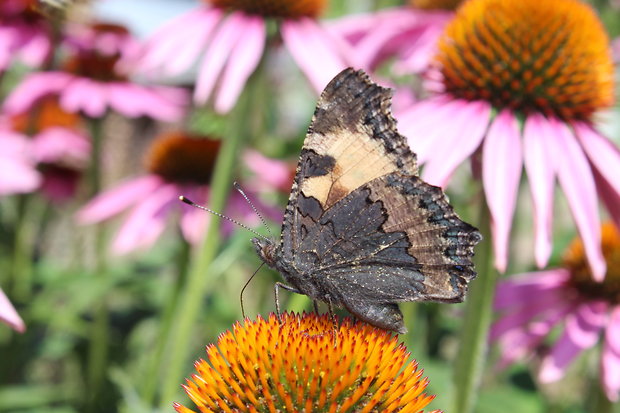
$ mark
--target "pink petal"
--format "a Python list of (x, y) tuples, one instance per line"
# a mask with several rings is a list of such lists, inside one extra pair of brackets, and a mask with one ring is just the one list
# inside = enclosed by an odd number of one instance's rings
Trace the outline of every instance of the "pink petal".
[(121, 212), (131, 205), (140, 201), (156, 190), (164, 184), (163, 180), (158, 175), (147, 175), (142, 177), (126, 181), (118, 186), (99, 194), (78, 211), (76, 217), (77, 221), (81, 224), (89, 224), (103, 221)]
[(32, 138), (32, 147), (33, 155), (37, 162), (50, 163), (63, 162), (61, 163), (77, 166), (84, 166), (88, 161), (90, 157), (91, 144), (89, 139), (82, 134), (74, 130), (62, 127), (51, 127), (44, 130)]
[(216, 84), (216, 80), (222, 71), (229, 57), (241, 39), (240, 34), (250, 18), (242, 12), (235, 12), (230, 14), (226, 20), (220, 25), (214, 34), (211, 42), (203, 58), (201, 66), (199, 70), (194, 97), (195, 102), (200, 104), (206, 102), (209, 98)]
[[(497, 286), (494, 299), (494, 310), (503, 310), (517, 306), (522, 306), (524, 301), (530, 298), (535, 299), (538, 294), (545, 291), (562, 291), (562, 294), (566, 295), (565, 284), (571, 276), (568, 270), (561, 268), (544, 271), (538, 271), (512, 276), (501, 281)], [(570, 299), (570, 296), (565, 298)]]
[(606, 271), (606, 262), (601, 250), (600, 219), (598, 212), (597, 196), (594, 178), (586, 157), (567, 125), (555, 119), (550, 119), (554, 134), (548, 137), (552, 152), (556, 158), (558, 180), (563, 189), (580, 234), (594, 279), (600, 281), (604, 279)]
[(503, 273), (506, 269), (508, 258), (508, 247), (510, 231), (516, 203), (523, 162), (519, 127), (516, 119), (510, 110), (503, 110), (494, 120), (483, 144), (483, 172), (482, 176), (485, 194), (491, 215), (496, 268)]
[(171, 122), (180, 120), (185, 113), (185, 109), (187, 102), (178, 102), (176, 97), (170, 95), (169, 88), (150, 87), (142, 85), (125, 82), (109, 82), (107, 86), (110, 106), (117, 112), (129, 117), (148, 116), (154, 119)]
[(554, 176), (554, 166), (556, 154), (549, 150), (548, 140), (552, 132), (546, 118), (539, 114), (534, 114), (527, 117), (523, 134), (524, 144), (524, 162), (529, 181), (534, 207), (535, 233), (535, 256), (538, 267), (542, 268), (547, 264), (551, 251), (551, 231), (553, 208)]
[(122, 225), (112, 244), (112, 248), (113, 252), (120, 255), (128, 253), (135, 250), (150, 247), (159, 237), (165, 228), (167, 213), (172, 205), (179, 202), (178, 197), (181, 192), (180, 188), (174, 184), (164, 184), (142, 199), (137, 204)]
[(1, 288), (0, 289), (0, 320), (8, 325), (15, 330), (22, 333), (26, 330), (25, 325), (23, 321)]
[(590, 162), (602, 177), (606, 180), (616, 193), (620, 194), (620, 164), (620, 150), (616, 145), (593, 129), (588, 125), (584, 123), (575, 123), (574, 127), (576, 134), (583, 149), (587, 155)]
[(601, 377), (604, 390), (609, 400), (615, 403), (619, 401), (620, 385), (620, 307), (615, 307), (611, 314), (606, 331), (601, 360)]
[(200, 52), (205, 46), (214, 29), (221, 19), (223, 13), (222, 9), (202, 7), (184, 14), (174, 19), (157, 31), (146, 43), (140, 59), (137, 63), (137, 70), (143, 72), (149, 72), (161, 67), (163, 67), (167, 75), (177, 75), (190, 68)]
[(550, 382), (558, 380), (563, 377), (567, 368), (577, 355), (583, 351), (595, 345), (598, 341), (600, 333), (606, 322), (606, 311), (607, 307), (606, 303), (598, 302), (580, 304), (573, 314), (567, 316), (565, 329), (561, 337), (555, 344), (550, 354), (543, 360), (539, 377), (542, 382)]
[(215, 29), (222, 19), (223, 14), (223, 10), (218, 8), (211, 8), (196, 14), (200, 17), (193, 25), (188, 23), (179, 27), (184, 31), (179, 33), (174, 34), (176, 41), (165, 57), (163, 62), (164, 66), (164, 73), (169, 76), (175, 76), (180, 74), (191, 67), (207, 44)]
[[(211, 219), (211, 214), (199, 209), (186, 204), (181, 204), (181, 209), (180, 228), (185, 239), (194, 246), (203, 240), (208, 224)], [(208, 187), (190, 187), (182, 190), (184, 195), (201, 205), (208, 205)]]
[(413, 105), (410, 109), (396, 113), (395, 117), (398, 122), (398, 129), (400, 133), (407, 137), (408, 142), (414, 152), (416, 153), (419, 164), (423, 164), (429, 160), (434, 152), (435, 146), (440, 145), (440, 140), (446, 135), (451, 135), (458, 132), (451, 121), (456, 117), (463, 112), (463, 108), (466, 103), (461, 100), (449, 100), (441, 97), (431, 99), (418, 102)]
[(0, 131), (0, 146), (2, 150), (0, 154), (0, 184), (0, 195), (9, 195), (17, 193), (25, 193), (34, 191), (39, 187), (42, 181), (41, 175), (36, 169), (36, 165), (35, 160), (32, 155), (32, 141), (28, 138), (12, 131)]
[(343, 44), (319, 26), (314, 20), (307, 18), (297, 20), (285, 20), (281, 26), (281, 35), (287, 49), (295, 61), (317, 92), (321, 91), (333, 77), (348, 66)]
[(485, 135), (489, 122), (491, 107), (487, 102), (482, 101), (470, 102), (463, 108), (462, 113), (458, 114), (458, 118), (452, 120), (454, 123), (451, 135), (445, 135), (440, 145), (435, 146), (435, 152), (426, 164), (422, 175), (423, 179), (433, 185), (442, 186), (446, 186), (451, 175), (458, 166), (478, 148)]
[(5, 100), (4, 107), (7, 113), (23, 113), (29, 110), (33, 104), (43, 97), (52, 94), (57, 94), (64, 90), (73, 78), (72, 74), (61, 72), (38, 72), (27, 76), (16, 86)]
[(248, 17), (246, 23), (240, 31), (239, 36), (244, 39), (232, 50), (225, 70), (224, 70), (218, 94), (214, 106), (216, 110), (221, 113), (226, 113), (232, 109), (238, 98), (249, 77), (255, 70), (263, 54), (265, 44), (266, 32), (265, 21), (260, 17)]
[(291, 167), (285, 162), (263, 156), (260, 152), (251, 150), (243, 154), (243, 161), (250, 171), (254, 173), (257, 179), (249, 184), (250, 187), (258, 191), (273, 190), (290, 190), (291, 184)]
[(532, 350), (550, 333), (553, 328), (563, 320), (566, 315), (573, 310), (570, 306), (565, 305), (561, 307), (555, 308), (546, 313), (543, 319), (530, 323), (523, 327), (510, 330), (498, 338), (501, 346), (501, 352), (502, 356), (499, 365), (500, 368), (504, 368), (516, 360), (532, 354)]
[(620, 208), (618, 207), (620, 204), (620, 194), (615, 191), (611, 186), (607, 180), (603, 179), (600, 175), (597, 170), (593, 171), (595, 177), (600, 198), (607, 208), (611, 218), (618, 228), (620, 228)]
[(562, 296), (562, 291), (555, 290), (544, 290), (538, 291), (533, 295), (527, 296), (521, 305), (512, 312), (504, 315), (497, 321), (493, 324), (490, 335), (490, 340), (494, 340), (512, 330), (523, 326), (534, 319), (546, 319), (548, 313), (552, 313), (561, 308), (568, 312), (574, 304)]
[(61, 94), (60, 99), (60, 104), (62, 108), (71, 113), (82, 112), (91, 117), (96, 118), (103, 116), (105, 114), (108, 103), (108, 92), (105, 84), (97, 81), (86, 78), (76, 77), (69, 83)]

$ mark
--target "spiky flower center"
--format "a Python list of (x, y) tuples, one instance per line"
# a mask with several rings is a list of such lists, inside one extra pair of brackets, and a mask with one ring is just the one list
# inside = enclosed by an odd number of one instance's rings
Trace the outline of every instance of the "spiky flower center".
[[(311, 412), (420, 412), (434, 397), (422, 393), (428, 384), (415, 362), (408, 362), (409, 354), (396, 337), (387, 332), (363, 323), (355, 323), (348, 318), (338, 327), (334, 326), (329, 316), (283, 314), (281, 324), (274, 314), (267, 320), (246, 321), (221, 335), (216, 345), (207, 346), (208, 361), (200, 360), (195, 363), (196, 371), (185, 387), (186, 392), (201, 411), (226, 412)], [(175, 404), (178, 413), (193, 412), (186, 407)]]
[(439, 45), (436, 61), (443, 75), (446, 91), (455, 97), (471, 100), (487, 100), (500, 109), (506, 107), (528, 113), (535, 111), (565, 119), (588, 119), (594, 111), (613, 104), (613, 66), (608, 37), (591, 7), (577, 0), (472, 0), (463, 4), (454, 20), (448, 25)]
[(253, 14), (267, 17), (289, 19), (297, 19), (303, 17), (307, 17), (316, 18), (326, 7), (327, 0), (205, 0), (209, 3), (216, 7), (228, 10), (238, 10), (249, 14)]
[(153, 142), (146, 159), (146, 167), (152, 173), (158, 175), (171, 182), (197, 184), (209, 184), (220, 146), (220, 141), (209, 139), (203, 136), (192, 135), (181, 132), (172, 132), (160, 136)]
[(578, 293), (586, 296), (591, 299), (602, 299), (614, 304), (620, 304), (620, 234), (617, 228), (611, 223), (605, 223), (602, 228), (602, 249), (607, 265), (607, 272), (604, 281), (601, 283), (594, 281), (585, 255), (583, 243), (580, 239), (576, 239), (570, 246), (565, 254), (564, 261), (565, 266), (569, 269), (571, 275), (569, 283), (575, 288)]

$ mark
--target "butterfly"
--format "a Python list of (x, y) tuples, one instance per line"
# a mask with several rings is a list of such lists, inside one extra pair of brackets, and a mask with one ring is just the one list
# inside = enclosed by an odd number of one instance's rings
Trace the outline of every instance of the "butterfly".
[(276, 283), (276, 293), (281, 288), (306, 295), (316, 302), (326, 302), (331, 310), (333, 306), (343, 307), (356, 317), (377, 327), (402, 333), (407, 332), (397, 302), (417, 301), (459, 302), (463, 300), (469, 283), (476, 275), (472, 262), (473, 248), (481, 239), (480, 232), (457, 216), (442, 190), (423, 181), (418, 175), (416, 157), (396, 128), (396, 122), (391, 113), (391, 91), (372, 82), (366, 74), (349, 68), (337, 75), (322, 92), (304, 142), (289, 200), (285, 211), (279, 243), (267, 238), (251, 239), (259, 257), (282, 275), (287, 284)]

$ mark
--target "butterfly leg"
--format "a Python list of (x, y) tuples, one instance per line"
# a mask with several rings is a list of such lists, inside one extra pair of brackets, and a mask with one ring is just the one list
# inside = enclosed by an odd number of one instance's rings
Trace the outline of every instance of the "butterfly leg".
[(277, 281), (274, 285), (275, 300), (276, 310), (276, 314), (280, 323), (282, 322), (281, 317), (280, 305), (279, 298), (279, 288), (281, 288), (288, 291), (299, 294), (302, 294), (302, 292), (298, 290), (291, 286), (278, 282)]
[(314, 310), (317, 315), (320, 315), (319, 309), (318, 302), (317, 300), (313, 300), (313, 304)]

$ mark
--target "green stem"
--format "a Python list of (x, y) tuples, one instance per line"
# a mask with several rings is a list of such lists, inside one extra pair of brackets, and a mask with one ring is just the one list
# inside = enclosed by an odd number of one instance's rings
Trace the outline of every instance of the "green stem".
[[(168, 348), (171, 359), (162, 385), (161, 410), (169, 409), (182, 381), (183, 374), (189, 367), (188, 358), (191, 350), (190, 343), (200, 311), (203, 297), (208, 288), (214, 288), (209, 268), (219, 249), (221, 240), (219, 227), (220, 219), (216, 216), (212, 216), (205, 239), (192, 259), (187, 283), (179, 309), (176, 314), (174, 328), (168, 338)], [(232, 186), (233, 176), (238, 164), (238, 153), (242, 143), (246, 140), (251, 129), (249, 115), (254, 103), (248, 93), (252, 91), (257, 73), (255, 73), (249, 82), (234, 111), (230, 120), (230, 132), (223, 141), (214, 171), (211, 187), (210, 209), (223, 212), (228, 195)]]
[(173, 323), (175, 312), (178, 306), (182, 292), (187, 280), (188, 264), (190, 257), (190, 245), (181, 235), (180, 239), (181, 247), (178, 253), (177, 267), (178, 268), (176, 281), (171, 291), (161, 317), (161, 325), (155, 349), (150, 362), (145, 380), (143, 395), (143, 399), (146, 404), (151, 405), (154, 401), (158, 380), (162, 371), (162, 367), (166, 346), (166, 340), (169, 336)]
[(26, 302), (30, 296), (32, 281), (32, 261), (33, 257), (32, 232), (33, 228), (28, 218), (28, 211), (32, 200), (30, 195), (19, 195), (17, 198), (17, 206), (14, 238), (12, 268), (13, 298), (17, 301), (22, 302)]
[(459, 353), (455, 365), (454, 376), (455, 394), (451, 411), (462, 413), (469, 413), (473, 411), (483, 370), (489, 330), (493, 311), (493, 299), (498, 275), (493, 265), (492, 244), (490, 230), (490, 215), (485, 203), (481, 212), (480, 223), (480, 231), (485, 239), (476, 250), (475, 265), (479, 276), (471, 284), (466, 302), (465, 318), (462, 329)]
[(589, 397), (589, 401), (592, 406), (588, 411), (600, 413), (612, 413), (614, 410), (614, 405), (607, 397), (605, 393), (602, 388), (602, 383), (598, 380), (593, 380), (590, 389), (591, 396)]
[[(93, 306), (94, 316), (90, 338), (87, 375), (88, 385), (88, 411), (96, 411), (103, 393), (103, 385), (106, 375), (109, 335), (109, 316), (107, 306), (106, 297), (102, 296)], [(102, 137), (102, 119), (90, 119), (92, 145), (91, 162), (89, 174), (90, 194), (94, 195), (101, 191), (102, 185), (102, 170), (101, 159)], [(105, 254), (106, 249), (104, 227), (101, 223), (94, 227), (94, 259), (93, 268), (95, 277), (106, 277)]]

